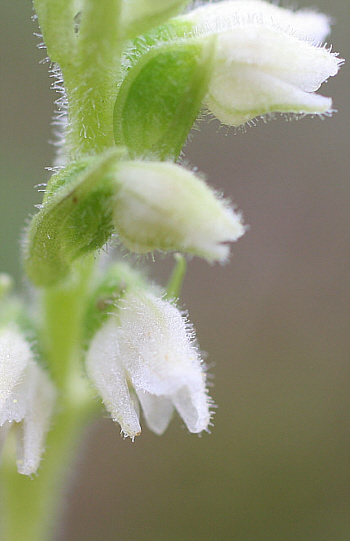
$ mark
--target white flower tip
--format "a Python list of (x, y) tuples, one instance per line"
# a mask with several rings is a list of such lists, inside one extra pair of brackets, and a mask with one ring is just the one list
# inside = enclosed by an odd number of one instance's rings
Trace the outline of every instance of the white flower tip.
[(135, 415), (129, 415), (124, 413), (120, 411), (117, 417), (112, 417), (113, 421), (118, 423), (121, 428), (121, 433), (124, 439), (129, 438), (134, 442), (135, 438), (141, 434), (141, 427), (139, 423), (138, 415), (134, 411)]
[(188, 429), (192, 433), (200, 433), (208, 430), (211, 418), (210, 405), (212, 401), (208, 394), (206, 387), (206, 375), (202, 371), (200, 380), (198, 377), (196, 382), (192, 384), (192, 388), (188, 386), (183, 387), (174, 395), (173, 400), (175, 406), (178, 412), (183, 419)]
[(25, 459), (27, 460), (17, 459), (16, 462), (17, 470), (19, 474), (24, 475), (31, 477), (37, 474), (37, 471), (39, 467), (41, 459), (41, 454), (38, 458), (37, 456), (33, 459)]
[(32, 353), (29, 345), (16, 326), (4, 328), (0, 333), (0, 416), (8, 400), (12, 393), (13, 389), (20, 380), (29, 362), (32, 357)]
[(224, 201), (226, 208), (222, 216), (213, 224), (213, 228), (209, 231), (205, 238), (197, 240), (198, 247), (203, 249), (203, 255), (209, 262), (213, 262), (217, 261), (221, 263), (225, 263), (228, 261), (230, 254), (230, 247), (229, 243), (237, 241), (244, 234), (248, 227), (243, 224), (242, 214), (237, 213), (226, 205)]
[[(135, 442), (135, 438), (140, 435), (141, 435), (141, 429), (137, 432), (136, 432), (133, 430), (127, 429), (124, 427), (125, 428), (121, 428), (120, 433), (124, 440), (125, 439), (130, 438), (133, 444)], [(113, 419), (113, 421), (118, 422), (116, 419)]]

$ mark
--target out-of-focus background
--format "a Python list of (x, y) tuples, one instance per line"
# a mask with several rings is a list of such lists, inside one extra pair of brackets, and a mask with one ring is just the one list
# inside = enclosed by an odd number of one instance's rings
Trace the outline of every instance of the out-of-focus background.
[[(218, 407), (212, 434), (199, 437), (188, 434), (177, 417), (161, 439), (145, 429), (135, 443), (121, 440), (118, 427), (106, 418), (90, 428), (71, 476), (71, 484), (60, 541), (232, 541), (346, 541), (350, 540), (349, 377), (350, 338), (349, 283), (350, 184), (349, 179), (349, 70), (345, 65), (338, 76), (322, 87), (321, 93), (332, 96), (338, 113), (326, 120), (305, 118), (291, 123), (282, 118), (242, 131), (219, 129), (216, 121), (203, 126), (186, 149), (186, 161), (206, 174), (212, 184), (234, 200), (251, 229), (234, 247), (230, 266), (210, 266), (196, 259), (191, 262), (181, 297), (195, 325), (202, 349), (209, 352), (208, 362), (215, 377), (212, 395)], [(46, 52), (37, 49), (36, 24), (31, 21), (31, 1), (1, 0), (2, 13), (1, 126), (0, 269), (14, 274), (21, 288), (19, 239), (22, 228), (40, 197), (34, 186), (49, 178), (44, 168), (53, 162), (50, 121), (54, 98), (46, 65), (38, 64)], [(330, 43), (341, 55), (350, 58), (349, 38), (350, 8), (347, 0), (317, 0), (319, 9), (332, 15), (336, 23)], [(172, 259), (157, 256), (152, 273), (164, 282), (171, 268)], [(307, 7), (307, 0), (300, 0), (299, 7)]]

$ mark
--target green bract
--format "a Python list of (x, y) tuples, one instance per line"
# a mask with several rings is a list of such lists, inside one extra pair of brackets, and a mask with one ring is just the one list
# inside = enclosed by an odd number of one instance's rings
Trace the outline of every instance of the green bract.
[(126, 145), (132, 158), (146, 156), (161, 160), (178, 158), (189, 132), (201, 109), (211, 75), (215, 40), (215, 36), (205, 40), (187, 39), (172, 41), (150, 49), (131, 69), (121, 85), (114, 108), (114, 133), (116, 144)]
[(54, 177), (49, 187), (49, 196), (44, 201), (42, 208), (32, 220), (28, 233), (25, 257), (25, 265), (28, 276), (36, 285), (45, 286), (50, 286), (66, 276), (73, 261), (79, 257), (103, 246), (110, 236), (113, 230), (113, 208), (111, 203), (114, 192), (111, 176), (111, 167), (120, 156), (121, 151), (117, 149), (103, 155), (99, 158), (87, 158), (81, 162), (73, 164)]

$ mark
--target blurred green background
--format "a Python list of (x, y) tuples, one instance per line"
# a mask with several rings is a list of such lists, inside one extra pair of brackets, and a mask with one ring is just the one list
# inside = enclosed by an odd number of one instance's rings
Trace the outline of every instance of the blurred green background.
[[(186, 161), (205, 173), (215, 187), (224, 191), (242, 210), (251, 230), (234, 247), (230, 266), (210, 266), (196, 259), (191, 262), (182, 297), (195, 325), (202, 349), (209, 352), (208, 362), (214, 375), (212, 394), (218, 407), (212, 434), (199, 437), (188, 434), (177, 418), (161, 439), (145, 429), (135, 443), (121, 440), (118, 427), (105, 418), (90, 428), (74, 467), (58, 541), (312, 541), (346, 541), (350, 540), (349, 379), (350, 334), (349, 285), (350, 184), (349, 179), (349, 70), (345, 65), (338, 76), (322, 88), (322, 94), (331, 95), (339, 112), (330, 119), (276, 120), (237, 132), (219, 127), (216, 121), (203, 125), (186, 149)], [(39, 64), (46, 51), (38, 50), (30, 0), (2, 0), (1, 130), (0, 269), (14, 274), (21, 288), (19, 239), (27, 218), (41, 198), (34, 186), (49, 178), (44, 168), (52, 164), (53, 147), (49, 145), (53, 96), (46, 64)], [(318, 0), (319, 9), (332, 15), (336, 23), (330, 43), (344, 56), (350, 58), (349, 41), (350, 10), (348, 0)], [(173, 260), (157, 256), (151, 272), (164, 282)], [(299, 7), (307, 7), (307, 0), (300, 0)]]

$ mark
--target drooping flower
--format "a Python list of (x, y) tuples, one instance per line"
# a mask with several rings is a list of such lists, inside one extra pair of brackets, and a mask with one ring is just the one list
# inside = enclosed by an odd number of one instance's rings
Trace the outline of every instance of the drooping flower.
[(190, 432), (197, 433), (207, 429), (210, 422), (209, 399), (206, 388), (206, 376), (194, 339), (193, 331), (186, 319), (174, 305), (148, 292), (129, 292), (120, 303), (118, 314), (111, 317), (96, 334), (91, 343), (87, 356), (87, 370), (113, 419), (119, 423), (124, 434), (133, 438), (141, 432), (138, 412), (137, 399), (141, 404), (148, 428), (161, 435), (167, 427), (175, 408), (183, 419)]
[(229, 125), (238, 126), (256, 117), (274, 112), (304, 114), (315, 114), (330, 113), (332, 109), (332, 99), (315, 94), (323, 82), (338, 72), (342, 60), (325, 48), (315, 45), (329, 33), (329, 22), (327, 17), (321, 14), (306, 11), (296, 12), (281, 8), (261, 0), (229, 0), (199, 7), (179, 19), (193, 24), (192, 32), (196, 36), (209, 36), (216, 35), (217, 41), (213, 71), (205, 101), (209, 110), (223, 122)]
[(8, 327), (0, 331), (0, 446), (4, 443), (7, 433), (12, 426), (16, 428), (17, 444), (17, 468), (19, 473), (26, 475), (32, 475), (37, 471), (44, 448), (44, 441), (51, 417), (55, 396), (55, 389), (45, 372), (34, 360), (32, 352), (28, 343), (16, 327)]

